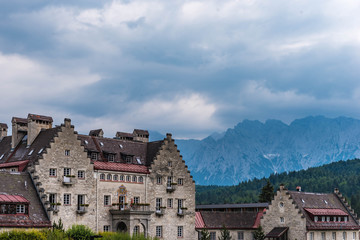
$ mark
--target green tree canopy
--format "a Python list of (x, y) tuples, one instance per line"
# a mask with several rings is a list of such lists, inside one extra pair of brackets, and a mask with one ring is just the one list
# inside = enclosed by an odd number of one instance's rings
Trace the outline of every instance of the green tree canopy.
[(259, 202), (264, 203), (268, 202), (269, 204), (273, 198), (274, 194), (274, 188), (270, 182), (271, 181), (267, 180), (267, 184), (263, 187), (259, 196)]

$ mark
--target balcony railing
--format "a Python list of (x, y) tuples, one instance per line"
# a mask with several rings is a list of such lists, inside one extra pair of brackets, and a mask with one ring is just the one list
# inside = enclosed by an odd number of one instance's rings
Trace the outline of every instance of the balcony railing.
[(150, 207), (150, 204), (134, 204), (130, 205), (124, 204), (115, 203), (114, 205), (113, 203), (113, 210), (127, 211), (134, 212), (140, 212), (149, 211)]
[(177, 215), (180, 216), (184, 216), (186, 214), (187, 208), (179, 208), (177, 212)]
[(77, 209), (77, 213), (79, 214), (83, 214), (87, 212), (87, 207), (89, 206), (85, 204), (83, 205), (79, 205)]
[(63, 184), (66, 185), (72, 185), (73, 184), (72, 177), (70, 176), (63, 176)]
[(49, 208), (48, 211), (54, 211), (52, 212), (57, 213), (59, 211), (59, 207), (60, 203), (51, 203)]
[(166, 188), (167, 192), (174, 192), (176, 189), (176, 183), (172, 183), (167, 185), (167, 190)]
[(157, 208), (155, 212), (155, 213), (157, 216), (161, 216), (164, 215), (165, 211), (165, 208), (161, 207), (159, 208)]

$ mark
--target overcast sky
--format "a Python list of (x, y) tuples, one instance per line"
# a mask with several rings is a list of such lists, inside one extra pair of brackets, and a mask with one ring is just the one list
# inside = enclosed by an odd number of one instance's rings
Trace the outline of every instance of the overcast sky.
[(183, 0), (124, 0), (120, 1), (86, 0), (45, 1), (41, 0), (14, 0), (0, 2), (0, 121), (10, 125), (11, 116), (26, 117), (29, 112), (52, 116), (55, 124), (59, 124), (68, 116), (80, 133), (88, 133), (89, 129), (102, 128), (108, 137), (113, 137), (116, 131), (132, 131), (133, 127), (158, 131), (162, 133), (171, 132), (177, 138), (202, 138), (216, 131), (221, 132), (245, 119), (278, 119), (288, 123), (295, 119), (311, 115), (360, 117), (360, 1), (341, 0), (337, 1), (285, 0), (264, 1), (260, 0), (205, 0), (201, 1)]

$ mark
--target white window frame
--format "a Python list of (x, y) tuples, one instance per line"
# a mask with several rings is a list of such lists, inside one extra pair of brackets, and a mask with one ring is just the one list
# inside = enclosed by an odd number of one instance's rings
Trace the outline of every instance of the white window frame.
[(63, 196), (63, 204), (66, 205), (71, 205), (71, 194), (67, 193), (66, 192)]
[(156, 198), (156, 210), (159, 211), (161, 210), (162, 204), (162, 198)]
[(169, 208), (173, 208), (173, 199), (172, 198), (168, 198), (167, 201), (167, 207)]
[(182, 178), (178, 178), (178, 186), (183, 186), (184, 179)]
[(183, 226), (178, 226), (177, 229), (177, 237), (179, 238), (183, 238), (184, 236)]
[(65, 156), (70, 156), (70, 151), (71, 150), (67, 149), (65, 151)]
[(71, 168), (64, 168), (64, 176), (71, 176)]
[(19, 214), (25, 214), (25, 205), (23, 204), (19, 204), (17, 205), (16, 206), (16, 213)]
[(141, 176), (139, 176), (138, 181), (139, 183), (143, 183), (143, 177)]
[(105, 175), (106, 174), (102, 173), (100, 175), (100, 180), (105, 180)]
[(112, 181), (112, 175), (111, 174), (107, 174), (106, 177), (107, 182), (108, 181)]
[(162, 226), (156, 226), (156, 237), (158, 237), (162, 238), (163, 232)]
[(134, 204), (139, 204), (140, 202), (140, 197), (136, 196), (134, 198), (134, 202), (133, 200)]
[(160, 185), (162, 184), (162, 178), (163, 177), (159, 176), (157, 178), (157, 184)]
[(109, 232), (110, 230), (110, 225), (104, 225), (103, 228), (104, 233), (105, 232)]
[(57, 171), (56, 170), (58, 169), (54, 168), (50, 168), (49, 171), (49, 176), (52, 177), (56, 177), (57, 175)]
[(131, 176), (127, 175), (126, 178), (126, 182), (131, 182)]
[(85, 179), (85, 171), (83, 170), (78, 170), (78, 177), (77, 175), (78, 179)]
[(210, 232), (210, 240), (217, 240), (216, 237), (216, 232)]
[(140, 233), (140, 229), (139, 225), (136, 225), (133, 230), (133, 233), (134, 235), (138, 235)]
[(104, 195), (104, 206), (111, 206), (111, 196), (109, 195)]
[(244, 232), (243, 231), (239, 231), (237, 232), (238, 240), (244, 240)]

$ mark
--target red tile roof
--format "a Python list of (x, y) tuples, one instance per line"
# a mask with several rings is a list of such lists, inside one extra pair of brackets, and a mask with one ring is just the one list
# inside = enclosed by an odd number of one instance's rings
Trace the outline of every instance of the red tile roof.
[(0, 194), (0, 202), (13, 203), (29, 203), (29, 201), (25, 198), (21, 196), (17, 195), (12, 195)]
[(23, 170), (27, 165), (29, 161), (30, 160), (23, 160), (25, 161), (20, 161), (14, 162), (4, 163), (0, 164), (0, 168), (4, 168), (13, 167), (17, 166), (19, 168), (18, 170), (19, 172), (23, 171)]
[(264, 211), (262, 212), (258, 212), (256, 218), (255, 222), (253, 226), (253, 228), (258, 228), (260, 225), (261, 217), (263, 216), (263, 212), (264, 212), (267, 210), (265, 208)]
[(206, 227), (201, 215), (201, 212), (195, 212), (195, 228), (197, 229), (201, 229)]
[(343, 211), (344, 210), (338, 209), (318, 209), (304, 208), (305, 210), (313, 215), (322, 216), (348, 216), (348, 214)]
[(149, 173), (148, 169), (147, 167), (143, 165), (130, 164), (111, 162), (107, 162), (95, 161), (94, 164), (94, 169), (101, 170), (117, 171), (124, 172), (142, 173), (146, 174)]

